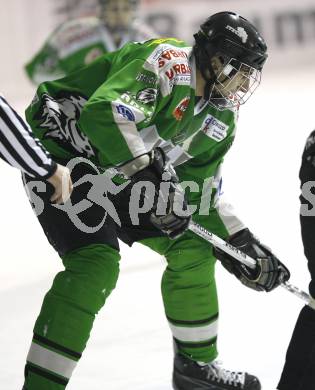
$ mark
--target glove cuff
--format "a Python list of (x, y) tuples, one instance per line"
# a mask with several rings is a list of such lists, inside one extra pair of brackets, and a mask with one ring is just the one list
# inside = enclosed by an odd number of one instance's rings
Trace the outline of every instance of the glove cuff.
[(234, 246), (239, 247), (252, 242), (254, 237), (253, 235), (248, 228), (245, 228), (235, 233), (229, 237), (227, 241)]

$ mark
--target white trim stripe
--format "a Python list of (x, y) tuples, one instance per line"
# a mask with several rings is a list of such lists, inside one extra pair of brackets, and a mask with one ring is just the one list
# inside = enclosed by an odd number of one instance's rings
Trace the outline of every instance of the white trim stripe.
[(156, 147), (161, 147), (166, 154), (169, 162), (175, 167), (187, 161), (192, 158), (184, 149), (182, 146), (178, 145), (175, 146), (171, 141), (166, 141), (159, 136), (156, 126), (152, 124), (152, 126), (142, 129), (139, 133), (142, 139), (147, 150), (149, 151)]
[(148, 152), (136, 126), (136, 123), (144, 119), (143, 113), (136, 109), (132, 107), (130, 110), (135, 117), (135, 122), (124, 118), (123, 116), (117, 112), (117, 106), (121, 106), (126, 107), (128, 110), (130, 106), (124, 103), (118, 101), (114, 101), (110, 104), (112, 104), (112, 110), (114, 119), (116, 124), (119, 129), (121, 134), (125, 140), (126, 143), (133, 157), (137, 157)]
[(217, 320), (205, 326), (189, 327), (175, 326), (169, 322), (170, 327), (174, 338), (180, 341), (185, 342), (200, 342), (209, 340), (214, 338), (217, 336), (218, 326), (218, 320)]
[(63, 356), (55, 352), (49, 350), (33, 342), (31, 345), (27, 358), (27, 361), (36, 365), (52, 372), (65, 378), (70, 379), (77, 362), (69, 358)]
[(170, 160), (170, 161), (174, 167), (178, 166), (191, 159), (192, 158), (181, 146), (177, 145), (173, 148), (173, 149), (168, 152), (167, 155)]
[(118, 124), (116, 120), (116, 123), (123, 137), (124, 138), (131, 153), (134, 157), (137, 157), (148, 152), (148, 151), (145, 147), (145, 145), (140, 137), (137, 129), (133, 122), (119, 123)]

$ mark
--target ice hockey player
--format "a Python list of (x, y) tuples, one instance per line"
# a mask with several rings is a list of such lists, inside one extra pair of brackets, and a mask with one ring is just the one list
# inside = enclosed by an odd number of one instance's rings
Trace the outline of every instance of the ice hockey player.
[[(75, 164), (72, 174), (75, 186), (70, 202), (82, 211), (79, 218), (47, 204), (39, 219), (49, 240), (62, 259), (65, 269), (57, 275), (45, 298), (34, 328), (34, 335), (27, 359), (24, 390), (64, 390), (86, 345), (95, 317), (116, 285), (119, 272), (119, 250), (117, 237), (130, 245), (137, 241), (166, 257), (168, 263), (162, 279), (162, 293), (166, 316), (170, 326), (175, 346), (173, 385), (176, 390), (207, 389), (233, 389), (256, 390), (261, 388), (258, 378), (245, 372), (229, 371), (217, 363), (217, 348), (218, 306), (214, 270), (216, 260), (212, 246), (186, 229), (190, 221), (185, 205), (198, 206), (193, 216), (194, 220), (257, 259), (257, 269), (252, 271), (219, 252), (220, 260), (246, 285), (256, 290), (271, 291), (290, 275), (274, 255), (233, 215), (221, 212), (218, 201), (220, 193), (220, 166), (234, 139), (239, 105), (245, 103), (259, 84), (267, 49), (263, 39), (249, 21), (231, 12), (222, 12), (207, 18), (196, 35), (194, 48), (174, 38), (152, 40), (142, 43), (129, 43), (119, 50), (101, 57), (88, 66), (64, 79), (41, 84), (33, 101), (27, 110), (27, 119), (36, 135), (56, 158), (66, 162), (79, 156), (84, 157), (89, 164)], [(94, 169), (91, 164), (104, 168), (115, 167), (130, 179), (130, 184), (115, 195), (101, 198), (95, 196), (98, 184), (101, 195), (105, 191), (99, 180), (91, 186)], [(113, 212), (103, 225), (104, 208), (111, 200), (119, 217)], [(184, 196), (182, 182), (191, 182), (193, 191)], [(150, 189), (154, 191), (135, 202), (142, 187)], [(86, 209), (86, 198), (95, 200)], [(139, 206), (143, 210), (134, 216), (134, 210)], [(167, 197), (168, 205), (163, 209), (163, 201)], [(210, 205), (204, 201), (210, 197)], [(99, 229), (90, 231), (91, 226)]]
[[(315, 310), (309, 306), (306, 305), (301, 311), (297, 320), (289, 346), (287, 351), (286, 360), (278, 387), (279, 390), (313, 390), (315, 387), (315, 373), (314, 369), (315, 363)], [(315, 298), (315, 224), (314, 201), (315, 163), (315, 130), (308, 136), (302, 157), (302, 161), (299, 174), (302, 192), (300, 197), (301, 205), (300, 219), (301, 227), (302, 240), (304, 248), (304, 252), (308, 262), (308, 266), (311, 276), (311, 281), (309, 286), (309, 290), (311, 297)]]
[(17, 168), (31, 177), (39, 179), (43, 179), (53, 186), (54, 190), (50, 198), (51, 202), (58, 204), (65, 202), (70, 196), (72, 189), (72, 183), (69, 169), (59, 164), (55, 163), (49, 154), (34, 136), (28, 125), (23, 120), (20, 116), (11, 106), (4, 97), (0, 95), (0, 158), (12, 166)]
[(79, 69), (88, 64), (101, 55), (115, 50), (121, 47), (127, 42), (148, 40), (156, 35), (151, 28), (142, 21), (136, 17), (138, 6), (138, 0), (99, 0), (100, 13), (99, 17), (84, 17), (71, 20), (60, 25), (48, 38), (41, 49), (30, 61), (25, 68), (27, 74), (34, 84), (38, 84), (44, 81), (57, 79)]

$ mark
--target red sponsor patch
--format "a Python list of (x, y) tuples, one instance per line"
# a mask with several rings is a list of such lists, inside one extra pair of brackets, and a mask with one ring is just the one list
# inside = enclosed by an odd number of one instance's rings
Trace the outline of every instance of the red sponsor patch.
[(172, 114), (173, 114), (174, 118), (178, 121), (182, 120), (184, 114), (187, 109), (187, 108), (189, 104), (190, 98), (191, 97), (187, 96), (185, 98), (181, 100), (181, 102), (177, 105)]
[(174, 58), (182, 58), (186, 59), (188, 58), (188, 54), (185, 51), (181, 50), (170, 49), (165, 51), (161, 54), (161, 55), (159, 59), (159, 68), (162, 68), (166, 63)]
[(172, 68), (165, 72), (166, 75), (169, 80), (173, 80), (176, 75), (190, 75), (191, 73), (191, 69), (189, 65), (185, 64), (181, 63), (183, 64), (176, 64), (172, 66)]

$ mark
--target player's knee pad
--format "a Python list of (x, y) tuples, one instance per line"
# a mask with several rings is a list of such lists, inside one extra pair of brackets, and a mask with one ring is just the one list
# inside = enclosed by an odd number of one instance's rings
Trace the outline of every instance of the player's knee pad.
[(118, 251), (106, 245), (91, 245), (78, 249), (67, 254), (63, 258), (65, 269), (56, 276), (50, 293), (57, 295), (67, 300), (71, 303), (95, 315), (104, 304), (106, 299), (114, 288), (115, 288), (119, 273), (119, 261), (120, 257)]
[(168, 269), (178, 272), (201, 268), (213, 268), (216, 260), (213, 254), (213, 250), (211, 245), (203, 240), (202, 241), (197, 237), (188, 236), (183, 240), (181, 240), (177, 243), (169, 248), (165, 254), (168, 264)]
[(182, 291), (182, 289), (191, 290), (198, 289), (215, 291), (215, 259), (212, 252), (212, 247), (209, 245), (199, 245), (194, 240), (190, 240), (191, 247), (188, 242), (177, 247), (173, 247), (167, 254), (168, 267), (166, 269), (163, 275), (161, 287), (164, 300), (173, 295), (174, 295), (174, 291)]

